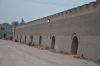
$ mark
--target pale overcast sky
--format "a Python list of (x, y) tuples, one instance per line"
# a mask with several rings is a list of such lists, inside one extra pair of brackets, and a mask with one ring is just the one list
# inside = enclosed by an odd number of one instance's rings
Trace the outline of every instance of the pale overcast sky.
[(36, 19), (46, 16), (56, 13), (69, 9), (80, 5), (85, 4), (96, 0), (0, 0), (0, 23), (2, 23), (6, 22), (11, 23), (12, 21), (16, 21), (17, 19), (19, 22), (22, 17), (26, 22), (31, 21), (35, 19)]

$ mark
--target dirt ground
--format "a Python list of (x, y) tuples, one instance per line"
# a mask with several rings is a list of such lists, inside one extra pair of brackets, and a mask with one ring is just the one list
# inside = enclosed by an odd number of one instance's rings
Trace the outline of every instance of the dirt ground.
[(41, 50), (37, 48), (31, 47), (23, 44), (12, 42), (14, 41), (4, 40), (0, 40), (0, 66), (100, 66), (100, 65), (97, 64), (91, 61), (79, 59), (73, 58), (73, 56), (71, 55), (67, 55), (55, 53), (51, 52), (47, 50)]

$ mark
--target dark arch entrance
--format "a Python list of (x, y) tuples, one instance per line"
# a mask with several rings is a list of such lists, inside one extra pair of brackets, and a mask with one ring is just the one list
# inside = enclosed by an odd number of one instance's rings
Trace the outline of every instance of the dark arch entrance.
[(4, 38), (6, 38), (6, 34), (4, 32)]
[(51, 45), (51, 49), (54, 49), (55, 45), (55, 36), (52, 37)]
[(26, 34), (25, 36), (25, 44), (26, 42)]
[(17, 36), (17, 41), (18, 39), (18, 34)]
[(75, 35), (75, 37), (73, 37), (71, 49), (71, 54), (76, 55), (77, 54), (78, 46), (78, 39)]
[(30, 37), (31, 41), (30, 41), (32, 44), (33, 40), (33, 36), (31, 35)]
[(40, 36), (39, 39), (39, 45), (41, 45), (42, 41), (42, 36)]
[(20, 33), (20, 43), (22, 39), (22, 35)]

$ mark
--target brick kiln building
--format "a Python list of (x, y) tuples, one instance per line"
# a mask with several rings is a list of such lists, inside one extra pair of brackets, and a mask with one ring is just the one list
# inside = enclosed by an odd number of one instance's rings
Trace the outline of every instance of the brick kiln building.
[(17, 26), (14, 30), (14, 36), (13, 34), (14, 40), (16, 40), (23, 43), (30, 44), (38, 45), (46, 48), (47, 47), (51, 49), (55, 49), (57, 53), (58, 52), (64, 52), (75, 55), (77, 54), (81, 55), (81, 53), (85, 57), (89, 59), (96, 60), (100, 59), (100, 1), (95, 1), (97, 2), (92, 2), (88, 4), (87, 4), (68, 10), (52, 15), (39, 19), (32, 21), (23, 25)]

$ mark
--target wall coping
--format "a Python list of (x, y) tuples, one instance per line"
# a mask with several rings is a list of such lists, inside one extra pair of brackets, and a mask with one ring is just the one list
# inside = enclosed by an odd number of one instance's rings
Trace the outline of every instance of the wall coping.
[(47, 22), (48, 19), (52, 19), (50, 20), (55, 19), (56, 19), (56, 18), (65, 16), (66, 17), (70, 15), (72, 15), (77, 14), (81, 12), (81, 13), (85, 12), (89, 9), (93, 9), (92, 10), (96, 8), (96, 6), (97, 8), (99, 3), (100, 5), (100, 0), (98, 1), (94, 2), (96, 1), (92, 2), (88, 3), (90, 4), (85, 4), (81, 6), (78, 6), (78, 7), (67, 10), (66, 10), (62, 12), (61, 12), (51, 15), (38, 19), (31, 21), (22, 25), (17, 26), (16, 29), (25, 27), (26, 26), (34, 24), (34, 25), (39, 24), (41, 24)]

